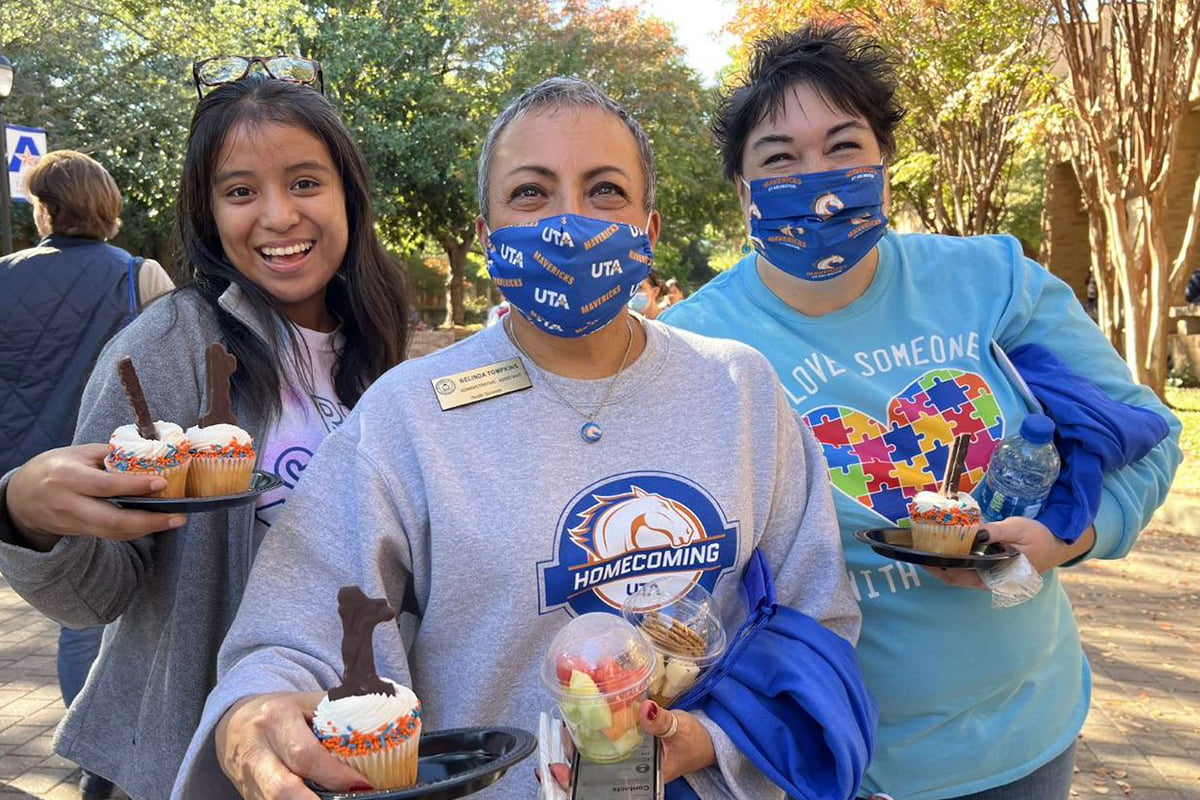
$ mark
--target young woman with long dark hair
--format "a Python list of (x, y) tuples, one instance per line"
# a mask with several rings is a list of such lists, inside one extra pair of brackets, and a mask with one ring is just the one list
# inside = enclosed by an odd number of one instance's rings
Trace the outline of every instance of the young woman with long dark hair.
[[(317, 445), (334, 429), (372, 381), (404, 358), (408, 293), (401, 269), (387, 256), (375, 235), (367, 169), (338, 114), (322, 94), (297, 80), (275, 80), (251, 69), (256, 59), (245, 59), (245, 76), (214, 89), (199, 102), (192, 121), (178, 205), (177, 233), (193, 281), (146, 311), (102, 352), (83, 397), (74, 447), (43, 453), (3, 478), (0, 489), (0, 568), (18, 593), (53, 618), (71, 626), (113, 623), (87, 686), (62, 723), (56, 746), (61, 754), (116, 783), (133, 799), (166, 797), (213, 680), (217, 650), (237, 609), (257, 547)], [(261, 468), (281, 474), (286, 487), (246, 505), (186, 517), (117, 509), (103, 498), (150, 493), (163, 485), (163, 478), (103, 471), (104, 444), (113, 430), (133, 418), (115, 367), (122, 356), (132, 357), (153, 416), (187, 428), (197, 424), (205, 402), (205, 350), (220, 341), (239, 361), (231, 383), (232, 406), (239, 425), (253, 437)]]

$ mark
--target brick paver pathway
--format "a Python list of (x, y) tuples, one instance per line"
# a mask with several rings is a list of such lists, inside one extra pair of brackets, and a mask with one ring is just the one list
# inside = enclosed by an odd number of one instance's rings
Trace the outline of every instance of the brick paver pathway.
[(1065, 577), (1093, 674), (1092, 706), (1078, 750), (1075, 792), (1079, 798), (1130, 796), (1142, 800), (1200, 800), (1200, 556), (1198, 536), (1150, 531), (1141, 537), (1132, 556), (1116, 562), (1088, 561)]
[[(1200, 559), (1196, 537), (1152, 531), (1143, 535), (1133, 556), (1118, 562), (1088, 562), (1066, 577), (1094, 675), (1093, 706), (1080, 742), (1074, 797), (1132, 797), (1141, 800), (1200, 800)], [(56, 626), (28, 608), (0, 578), (0, 800), (78, 800), (77, 771), (49, 749), (53, 731), (62, 712), (55, 672)]]

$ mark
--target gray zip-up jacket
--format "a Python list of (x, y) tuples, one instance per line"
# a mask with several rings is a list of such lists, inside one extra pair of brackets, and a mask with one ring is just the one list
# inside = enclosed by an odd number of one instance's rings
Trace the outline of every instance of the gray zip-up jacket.
[[(217, 650), (237, 610), (252, 558), (253, 506), (192, 515), (187, 526), (125, 543), (88, 537), (64, 537), (45, 554), (16, 545), (5, 503), (8, 478), (0, 479), (0, 570), (17, 593), (52, 619), (73, 628), (110, 623), (99, 657), (84, 688), (59, 727), (54, 745), (56, 752), (122, 787), (133, 800), (161, 800), (169, 795), (173, 779), (201, 715), (206, 695), (215, 683)], [(196, 292), (185, 289), (154, 304), (104, 348), (83, 395), (74, 443), (106, 442), (114, 428), (134, 419), (116, 372), (118, 358), (132, 356), (154, 418), (174, 422), (186, 428), (197, 423), (203, 401), (205, 347), (220, 338), (215, 318)], [(261, 336), (264, 324), (250, 317), (240, 291), (233, 287), (221, 297), (221, 306)], [(261, 453), (265, 423), (234, 404), (240, 425), (252, 434)]]

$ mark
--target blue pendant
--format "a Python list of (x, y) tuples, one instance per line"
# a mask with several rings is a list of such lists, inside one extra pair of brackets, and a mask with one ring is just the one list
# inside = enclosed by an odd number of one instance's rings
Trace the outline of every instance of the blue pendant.
[(594, 443), (600, 440), (602, 435), (601, 427), (595, 421), (589, 421), (584, 423), (580, 430), (581, 437), (585, 442)]

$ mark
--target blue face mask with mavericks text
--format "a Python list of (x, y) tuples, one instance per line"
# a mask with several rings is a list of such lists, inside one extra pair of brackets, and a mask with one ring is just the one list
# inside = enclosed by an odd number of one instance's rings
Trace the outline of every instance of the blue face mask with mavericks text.
[(647, 231), (637, 226), (571, 214), (552, 216), (531, 224), (510, 226), (488, 232), (487, 264), (490, 276), (513, 308), (532, 324), (556, 336), (573, 338), (591, 334), (611, 322), (637, 291), (653, 263), (653, 252)]
[(863, 259), (885, 234), (888, 219), (883, 212), (884, 166), (874, 165), (831, 171), (768, 178), (746, 183), (750, 194), (750, 242), (759, 255), (787, 274), (806, 280), (823, 281), (843, 274)]

